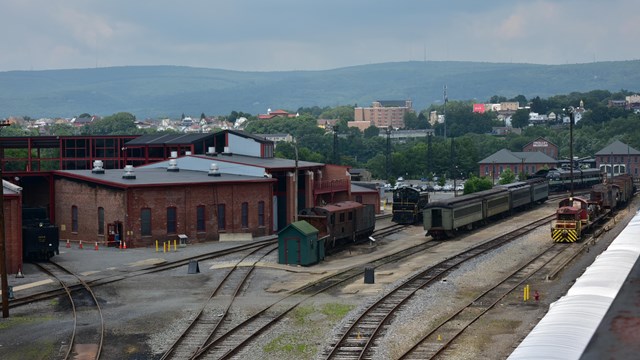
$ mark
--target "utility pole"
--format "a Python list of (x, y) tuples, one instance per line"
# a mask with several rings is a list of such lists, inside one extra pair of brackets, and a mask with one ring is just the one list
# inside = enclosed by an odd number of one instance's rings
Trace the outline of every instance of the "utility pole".
[(390, 179), (390, 161), (391, 143), (390, 138), (391, 130), (391, 126), (389, 126), (385, 128), (385, 129), (387, 137), (386, 142), (386, 164), (385, 168), (386, 172), (386, 180), (389, 181)]
[(573, 159), (573, 131), (574, 115), (575, 111), (574, 107), (570, 106), (567, 110), (570, 120), (570, 176), (571, 179), (570, 184), (570, 196), (572, 199), (574, 195), (573, 172), (573, 166), (574, 168)]
[(446, 108), (448, 100), (447, 91), (447, 87), (445, 84), (444, 86), (443, 94), (444, 98), (444, 109), (443, 116), (444, 132), (443, 136), (446, 141), (447, 134), (446, 121)]
[[(5, 232), (4, 211), (4, 186), (2, 178), (2, 158), (4, 149), (0, 148), (0, 264), (2, 299), (3, 318), (9, 317), (8, 290), (8, 286), (6, 252), (5, 250), (6, 246)], [(0, 121), (0, 130), (4, 127), (11, 125), (5, 121)]]
[(295, 137), (293, 143), (294, 144), (295, 158), (295, 172), (293, 180), (295, 185), (294, 186), (295, 190), (294, 195), (294, 222), (298, 222), (298, 193), (299, 189), (298, 178), (298, 152), (297, 141)]

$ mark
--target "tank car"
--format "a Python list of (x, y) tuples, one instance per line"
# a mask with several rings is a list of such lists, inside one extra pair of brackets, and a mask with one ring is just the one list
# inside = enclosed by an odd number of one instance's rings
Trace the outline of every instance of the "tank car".
[(408, 186), (403, 186), (394, 190), (393, 195), (392, 217), (392, 221), (399, 224), (413, 224), (422, 222), (423, 211), (428, 203), (428, 192), (424, 192), (416, 188)]
[(325, 244), (327, 248), (334, 248), (352, 242), (356, 242), (368, 239), (375, 229), (375, 210), (373, 205), (369, 204), (364, 205), (360, 203), (352, 201), (345, 201), (301, 210), (298, 216), (298, 220), (305, 220), (313, 226), (319, 231), (319, 237), (327, 237)]
[(47, 213), (46, 208), (23, 208), (22, 213), (23, 258), (26, 260), (47, 260), (55, 255), (59, 255), (59, 228), (55, 225), (50, 223)]

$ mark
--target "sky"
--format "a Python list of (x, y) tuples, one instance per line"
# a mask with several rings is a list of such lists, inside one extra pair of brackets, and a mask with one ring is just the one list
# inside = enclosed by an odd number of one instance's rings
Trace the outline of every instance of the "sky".
[(170, 65), (251, 71), (321, 70), (376, 63), (410, 61), (467, 61), (546, 64), (567, 64), (640, 59), (640, 13), (637, 9), (637, 0), (511, 0), (235, 0), (0, 0), (0, 20), (3, 30), (0, 40), (0, 71), (67, 69), (140, 65)]

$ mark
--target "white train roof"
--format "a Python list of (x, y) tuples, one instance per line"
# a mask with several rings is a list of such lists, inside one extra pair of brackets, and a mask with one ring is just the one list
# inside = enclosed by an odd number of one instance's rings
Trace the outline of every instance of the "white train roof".
[(598, 327), (640, 255), (640, 213), (638, 211), (631, 221), (612, 243), (606, 251), (601, 254), (576, 282), (564, 297), (553, 303), (545, 316), (507, 359), (513, 360), (530, 359), (560, 359), (564, 360), (579, 359)]

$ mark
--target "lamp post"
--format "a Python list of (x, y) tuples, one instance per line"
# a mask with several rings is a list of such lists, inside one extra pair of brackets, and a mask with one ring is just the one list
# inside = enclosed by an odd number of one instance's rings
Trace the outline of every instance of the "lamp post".
[(390, 159), (391, 143), (390, 138), (391, 130), (391, 126), (389, 126), (385, 128), (385, 129), (387, 137), (386, 140), (386, 162), (385, 166), (386, 174), (386, 180), (389, 181), (390, 179)]
[(569, 157), (570, 157), (570, 196), (572, 199), (574, 194), (573, 175), (573, 166), (574, 168), (573, 159), (573, 128), (575, 108), (571, 106), (565, 110), (568, 112), (570, 121), (570, 148), (569, 146), (570, 153)]
[[(5, 248), (6, 244), (5, 235), (4, 208), (4, 187), (2, 177), (2, 161), (3, 149), (0, 149), (0, 264), (2, 299), (2, 306), (3, 318), (9, 317), (8, 290), (8, 283), (6, 261), (6, 253)], [(0, 130), (5, 127), (10, 125), (7, 121), (0, 121)]]

